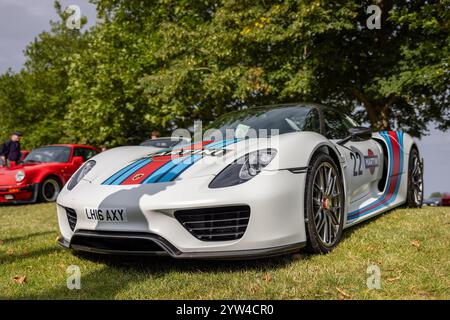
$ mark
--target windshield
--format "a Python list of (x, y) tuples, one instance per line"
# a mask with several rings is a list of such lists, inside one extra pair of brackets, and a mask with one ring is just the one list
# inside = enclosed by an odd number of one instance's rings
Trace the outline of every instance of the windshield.
[(32, 150), (30, 154), (25, 158), (24, 162), (27, 163), (37, 162), (40, 163), (56, 162), (61, 163), (68, 162), (70, 157), (71, 149), (70, 147), (62, 146), (50, 146), (46, 147), (43, 147)]
[(274, 134), (281, 134), (302, 131), (311, 131), (311, 117), (315, 118), (315, 114), (312, 112), (313, 108), (306, 106), (291, 106), (279, 107), (270, 108), (266, 107), (252, 109), (248, 109), (227, 114), (219, 118), (210, 125), (208, 130), (218, 129), (223, 136), (229, 136), (229, 130), (234, 130), (236, 138), (246, 137), (251, 129), (258, 137), (263, 134), (267, 136)]

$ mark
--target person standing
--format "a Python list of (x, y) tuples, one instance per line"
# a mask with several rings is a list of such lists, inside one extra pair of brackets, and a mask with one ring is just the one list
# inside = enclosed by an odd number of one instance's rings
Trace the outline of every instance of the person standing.
[(151, 140), (156, 139), (160, 137), (160, 132), (157, 130), (153, 130), (151, 133)]
[(2, 146), (0, 152), (0, 157), (2, 158), (4, 165), (9, 166), (10, 161), (13, 161), (20, 164), (21, 158), (20, 146), (20, 142), (22, 135), (22, 133), (18, 131), (12, 133), (10, 140), (5, 142)]

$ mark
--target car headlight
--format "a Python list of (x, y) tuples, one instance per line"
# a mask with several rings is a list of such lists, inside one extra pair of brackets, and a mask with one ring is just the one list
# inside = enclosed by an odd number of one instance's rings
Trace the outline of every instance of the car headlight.
[(237, 185), (245, 182), (251, 179), (261, 172), (261, 170), (271, 162), (278, 152), (274, 149), (265, 149), (252, 152), (234, 161), (233, 163), (229, 165), (213, 179), (209, 186), (211, 188), (222, 188)]
[(21, 170), (19, 171), (17, 171), (15, 175), (15, 179), (17, 183), (18, 181), (18, 183), (23, 181), (25, 178), (25, 172)]
[(91, 160), (82, 165), (82, 166), (72, 177), (69, 182), (67, 186), (68, 190), (72, 190), (92, 169), (95, 165), (97, 161)]

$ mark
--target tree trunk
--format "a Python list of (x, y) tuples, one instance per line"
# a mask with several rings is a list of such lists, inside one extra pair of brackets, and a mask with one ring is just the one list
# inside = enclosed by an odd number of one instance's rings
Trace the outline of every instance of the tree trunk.
[(394, 94), (384, 99), (376, 100), (371, 100), (366, 97), (363, 92), (357, 89), (358, 88), (353, 88), (352, 91), (353, 96), (361, 103), (362, 103), (366, 111), (373, 130), (375, 131), (390, 130), (390, 120), (389, 122), (390, 114), (390, 108), (392, 104), (396, 101), (397, 98)]
[(389, 113), (389, 106), (387, 105), (368, 105), (364, 104), (366, 110), (373, 129), (374, 131), (389, 130), (390, 130)]

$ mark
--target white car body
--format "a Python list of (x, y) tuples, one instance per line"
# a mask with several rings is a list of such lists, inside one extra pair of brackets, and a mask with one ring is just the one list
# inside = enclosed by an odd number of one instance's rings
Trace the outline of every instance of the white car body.
[[(307, 171), (312, 155), (319, 150), (328, 153), (335, 158), (342, 173), (345, 195), (345, 213), (344, 228), (348, 227), (405, 203), (407, 192), (408, 155), (414, 143), (410, 136), (398, 131), (374, 133), (372, 139), (357, 142), (349, 141), (343, 146), (317, 132), (293, 132), (276, 136), (276, 156), (258, 175), (245, 183), (223, 188), (209, 188), (210, 184), (221, 171), (237, 159), (253, 151), (260, 150), (262, 145), (272, 145), (275, 137), (207, 142), (202, 145), (201, 150), (229, 150), (224, 154), (203, 153), (193, 163), (173, 162), (161, 171), (157, 178), (150, 179), (159, 171), (151, 167), (158, 159), (147, 147), (135, 146), (115, 148), (99, 154), (93, 158), (97, 163), (71, 191), (65, 185), (57, 200), (57, 210), (61, 234), (60, 243), (65, 247), (102, 253), (121, 253), (169, 255), (176, 258), (232, 258), (255, 257), (292, 252), (304, 246), (307, 241), (305, 229), (304, 200)], [(220, 228), (189, 231), (194, 213), (206, 217), (216, 209), (220, 212), (230, 210), (232, 215), (247, 225), (241, 228), (236, 221), (234, 240), (220, 235)], [(386, 184), (380, 183), (384, 168)], [(112, 216), (126, 213), (126, 219)], [(188, 221), (187, 226), (182, 223)]]

